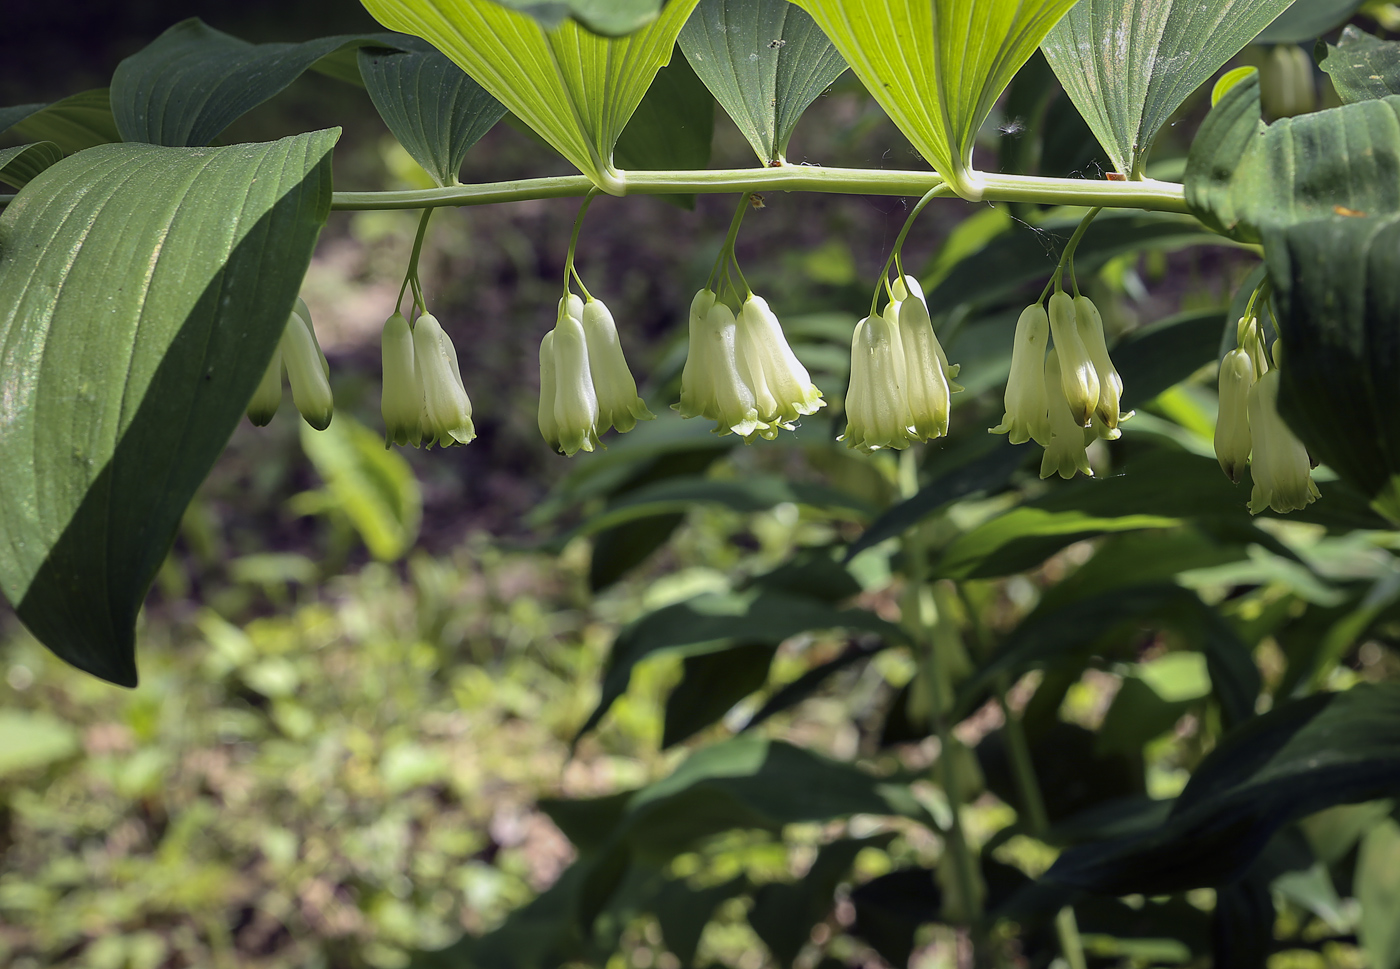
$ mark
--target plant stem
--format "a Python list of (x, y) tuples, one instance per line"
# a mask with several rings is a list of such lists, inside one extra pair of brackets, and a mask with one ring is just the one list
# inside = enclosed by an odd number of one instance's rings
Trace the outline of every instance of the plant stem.
[(425, 312), (426, 308), (418, 278), (418, 269), (422, 247), (430, 218), (433, 212), (433, 208), (424, 208), (420, 220), (412, 249), (411, 256), (396, 304), (396, 311), (399, 310), (405, 290), (411, 285), (413, 289), (414, 301), (419, 310)]
[(564, 289), (566, 294), (570, 291), (570, 278), (577, 280), (585, 298), (592, 299), (575, 268), (575, 256), (582, 225), (587, 211), (599, 191), (595, 188), (585, 196), (577, 214), (574, 223), (569, 244), (564, 272)]
[[(980, 876), (961, 824), (962, 786), (956, 758), (952, 754), (953, 737), (940, 703), (943, 692), (941, 673), (933, 648), (933, 628), (937, 620), (937, 609), (927, 577), (927, 550), (920, 526), (916, 524), (905, 531), (902, 539), (907, 578), (910, 588), (906, 608), (912, 615), (906, 623), (917, 646), (921, 666), (928, 681), (928, 692), (931, 698), (930, 716), (940, 743), (943, 787), (950, 806), (950, 824), (945, 836), (947, 847), (953, 854), (955, 874), (962, 899), (968, 910), (963, 913), (975, 927), (980, 915)], [(907, 499), (918, 491), (915, 448), (908, 448), (900, 454), (899, 481), (902, 495)]]
[[(625, 173), (626, 194), (706, 194), (736, 192), (811, 191), (837, 194), (922, 196), (944, 180), (932, 171), (874, 170), (793, 165), (779, 167)], [(1113, 181), (996, 174), (982, 174), (982, 201), (1022, 201), (1070, 205), (1142, 209), (1179, 213), (1188, 213), (1182, 185), (1156, 181)], [(596, 187), (585, 175), (573, 175), (428, 189), (384, 192), (338, 192), (333, 195), (332, 208), (339, 210), (391, 209), (473, 205), (523, 200), (583, 196)]]
[[(750, 205), (751, 193), (746, 192), (741, 197), (727, 232), (725, 240), (718, 253), (713, 267), (706, 284), (707, 289), (715, 291), (716, 284), (719, 280), (721, 267), (725, 267), (727, 257), (732, 260), (733, 247), (736, 243), (738, 233), (744, 217)], [(726, 267), (725, 278), (728, 275)]]
[(923, 209), (933, 198), (951, 193), (951, 189), (946, 184), (935, 186), (922, 196), (911, 210), (898, 235), (880, 275), (871, 303), (870, 316), (875, 316), (881, 285), (887, 285), (891, 265), (898, 262), (902, 247), (914, 222)]

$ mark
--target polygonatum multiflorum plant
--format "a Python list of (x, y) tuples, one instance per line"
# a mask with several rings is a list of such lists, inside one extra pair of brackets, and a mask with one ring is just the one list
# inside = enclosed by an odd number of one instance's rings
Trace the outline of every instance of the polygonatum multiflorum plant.
[[(629, 440), (668, 408), (755, 448), (780, 447), (806, 423), (892, 486), (875, 504), (776, 479), (723, 489), (638, 447), (647, 472), (579, 534), (655, 528), (694, 502), (841, 508), (867, 527), (729, 595), (705, 594), (646, 615), (619, 635), (588, 732), (598, 727), (648, 656), (685, 659), (663, 745), (689, 740), (766, 684), (777, 646), (808, 630), (845, 630), (847, 650), (775, 692), (730, 738), (698, 746), (666, 779), (622, 796), (546, 806), (581, 853), (556, 887), (500, 930), (425, 958), (444, 965), (549, 966), (606, 959), (632, 919), (655, 916), (675, 964), (689, 964), (716, 905), (740, 897), (773, 962), (817, 964), (835, 893), (853, 910), (840, 929), (889, 962), (908, 961), (922, 924), (952, 925), (979, 964), (1158, 965), (1132, 938), (1164, 940), (1167, 962), (1263, 967), (1272, 948), (1277, 897), (1320, 911), (1342, 864), (1363, 912), (1327, 922), (1385, 967), (1400, 964), (1392, 896), (1400, 832), (1383, 805), (1359, 825), (1343, 806), (1393, 796), (1400, 787), (1400, 691), (1333, 675), (1355, 645), (1395, 620), (1400, 571), (1388, 549), (1400, 507), (1400, 45), (1348, 26), (1360, 3), (1330, 0), (362, 0), (388, 32), (258, 46), (186, 20), (119, 65), (107, 90), (0, 110), (0, 127), (24, 142), (0, 151), (0, 177), (17, 188), (0, 214), (0, 588), (31, 632), (62, 658), (115, 684), (136, 685), (135, 619), (187, 506), (240, 419), (272, 420), (287, 380), (300, 415), (318, 431), (334, 422), (331, 372), (299, 288), (330, 210), (422, 210), (397, 305), (383, 307), (382, 414), (386, 446), (469, 446), (477, 432), (449, 320), (432, 313), (416, 270), (429, 219), (437, 210), (526, 199), (581, 198), (553, 323), (539, 347), (539, 429), (546, 446), (572, 456)], [(848, 382), (820, 387), (773, 305), (749, 286), (735, 250), (745, 215), (774, 191), (902, 196), (916, 201), (850, 338)], [(645, 400), (625, 352), (629, 326), (589, 291), (575, 259), (586, 212), (616, 196), (735, 195), (733, 223), (689, 312), (687, 355), (671, 400)], [(260, 144), (211, 145), (230, 124), (311, 69), (365, 86), (387, 127), (437, 186), (413, 191), (335, 192), (331, 179), (334, 127)], [(910, 658), (911, 677), (884, 732), (937, 741), (933, 779), (838, 762), (764, 735), (761, 723), (886, 649)], [(1230, 244), (1261, 259), (1227, 315), (1198, 314), (1123, 334), (1089, 294), (1107, 260), (1168, 237)], [(805, 108), (848, 69), (928, 165), (917, 170), (832, 168), (786, 161), (788, 141)], [(1113, 168), (1099, 177), (1038, 176), (1009, 142), (995, 166), (973, 150), (1012, 99), (1039, 125), (1053, 74)], [(809, 869), (795, 882), (708, 881), (673, 864), (732, 829), (779, 831), (805, 821), (828, 826)], [(466, 151), (509, 111), (580, 173), (482, 185), (457, 181)], [(1008, 371), (1000, 422), (962, 427), (958, 402), (1001, 378), (955, 361), (957, 328), (988, 299), (1012, 313), (998, 350)], [(986, 622), (990, 581), (1029, 569), (1078, 541), (1096, 542), (1091, 562), (1009, 625)], [(966, 223), (954, 259), (909, 272), (902, 251), (910, 225), (928, 205), (995, 204)], [(1189, 714), (1205, 739), (1185, 787), (1152, 799), (1142, 781), (1143, 745)], [(1075, 677), (1092, 665), (1117, 669), (1124, 698), (1089, 742), (1053, 715)], [(858, 852), (896, 836), (900, 824), (923, 826), (940, 845), (937, 861), (843, 888)], [(1287, 540), (1286, 514), (1370, 544), (1365, 567), (1328, 574)], [(1179, 381), (1218, 364), (1217, 390), (1195, 438), (1160, 416)], [(1311, 575), (1311, 583), (1232, 572), (1237, 600), (1208, 596), (1181, 578), (1192, 569), (1265, 559)], [(882, 553), (897, 577), (898, 622), (849, 603), (861, 589), (851, 562)], [(1050, 264), (1016, 264), (1006, 210), (1071, 230)], [(755, 151), (752, 168), (703, 168), (716, 101)], [(1153, 168), (1154, 139), (1199, 94), (1200, 125), (1183, 166)], [(1137, 653), (1145, 630), (1196, 664), (1203, 686), (1165, 683)], [(967, 829), (962, 810), (979, 796), (1000, 796), (1017, 818), (996, 835)], [(1050, 847), (1058, 860), (1031, 875), (996, 853), (1015, 836)], [(1267, 640), (1287, 669), (1266, 683), (1251, 653)], [(595, 560), (595, 587), (637, 562)], [(950, 518), (949, 508), (984, 495), (1001, 502)], [(1250, 43), (1255, 64), (1216, 77)], [(853, 815), (887, 822), (860, 835)]]

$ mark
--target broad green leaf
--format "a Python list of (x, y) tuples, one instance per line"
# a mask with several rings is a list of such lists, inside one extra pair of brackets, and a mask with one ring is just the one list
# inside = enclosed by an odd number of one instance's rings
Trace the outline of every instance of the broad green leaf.
[(862, 609), (840, 609), (815, 599), (761, 590), (743, 594), (721, 595), (708, 594), (652, 612), (623, 630), (615, 641), (604, 673), (600, 701), (577, 736), (582, 736), (598, 724), (616, 699), (626, 692), (634, 665), (653, 656), (665, 654), (687, 657), (723, 651), (741, 643), (777, 645), (793, 635), (810, 630), (845, 628), (868, 631), (895, 641), (903, 641), (904, 635), (898, 627)]
[(878, 4), (852, 0), (794, 0), (811, 15), (882, 108), (921, 154), (963, 197), (980, 198), (980, 186), (972, 167), (973, 142), (995, 101), (1057, 21), (1074, 5), (1075, 0), (1020, 0), (1016, 3), (981, 0), (888, 0)]
[(502, 5), (529, 14), (539, 20), (547, 28), (555, 28), (567, 17), (571, 17), (593, 32), (608, 36), (619, 36), (631, 33), (656, 19), (665, 0), (494, 0)]
[(664, 714), (664, 727), (661, 747), (665, 749), (682, 742), (719, 720), (737, 703), (764, 685), (777, 646), (769, 644), (741, 644), (723, 651), (684, 657), (682, 679), (668, 696)]
[(983, 578), (1004, 575), (1029, 569), (1060, 549), (1080, 540), (1116, 532), (1173, 527), (1181, 523), (1183, 518), (1147, 513), (1105, 516), (1079, 510), (1050, 510), (1040, 507), (1023, 506), (998, 516), (955, 540), (939, 561), (937, 568), (941, 576), (952, 578)]
[(591, 33), (570, 19), (547, 31), (536, 20), (487, 0), (365, 0), (366, 9), (387, 27), (427, 39), (604, 190), (617, 193), (625, 186), (613, 163), (613, 148), (658, 71), (670, 60), (677, 36), (697, 0), (671, 0), (653, 23), (625, 37), (610, 39)]
[(385, 448), (382, 436), (341, 412), (325, 431), (317, 431), (301, 421), (302, 447), (325, 483), (325, 493), (317, 494), (314, 504), (345, 514), (375, 558), (392, 562), (408, 552), (418, 537), (421, 514), (421, 492), (411, 467), (399, 452)]
[(1113, 361), (1124, 382), (1122, 405), (1125, 410), (1141, 406), (1216, 360), (1221, 335), (1225, 328), (1225, 317), (1217, 310), (1183, 313), (1134, 330), (1111, 348)]
[(1292, 4), (1255, 38), (1254, 43), (1262, 44), (1303, 43), (1320, 37), (1346, 22), (1363, 4), (1365, 0), (1293, 0)]
[(845, 63), (809, 15), (786, 0), (702, 0), (680, 34), (680, 44), (693, 68), (741, 131), (764, 165), (783, 164), (790, 135), (804, 110), (845, 70)]
[(1320, 63), (1321, 69), (1329, 75), (1340, 99), (1345, 104), (1400, 94), (1400, 43), (1381, 40), (1353, 26), (1348, 26), (1342, 33), (1336, 45), (1327, 44), (1327, 55)]
[(943, 898), (933, 870), (915, 867), (898, 869), (876, 877), (853, 888), (850, 893), (855, 919), (847, 931), (866, 942), (880, 954), (888, 966), (908, 966), (915, 948), (916, 934), (923, 925), (933, 921), (942, 908)]
[(893, 644), (883, 641), (869, 646), (853, 642), (835, 658), (812, 668), (798, 678), (777, 690), (743, 726), (743, 730), (752, 729), (771, 717), (796, 705), (820, 688), (827, 679), (844, 669), (872, 656)]
[(1194, 214), (1217, 231), (1243, 241), (1258, 242), (1264, 229), (1339, 215), (1381, 215), (1400, 212), (1400, 180), (1394, 176), (1400, 168), (1400, 97), (1370, 100), (1281, 120), (1265, 127), (1261, 121), (1258, 74), (1231, 87), (1205, 119), (1190, 151), (1185, 187), (1187, 201)]
[(505, 108), (438, 51), (389, 51), (360, 48), (358, 52), (360, 74), (378, 112), (403, 147), (440, 186), (455, 185), (466, 151), (502, 118)]
[(41, 172), (61, 160), (64, 154), (54, 142), (39, 142), (0, 150), (0, 179), (17, 188), (21, 188)]
[(319, 60), (343, 48), (362, 46), (398, 46), (411, 38), (396, 38), (390, 35), (333, 36), (300, 43), (253, 44), (210, 27), (198, 18), (189, 18), (168, 29), (149, 45), (121, 62), (112, 76), (111, 105), (122, 140), (177, 147), (209, 145), (230, 123), (286, 88)]
[(1266, 254), (1285, 355), (1280, 370), (1279, 410), (1314, 456), (1361, 492), (1392, 522), (1400, 520), (1400, 341), (1394, 324), (1400, 309), (1400, 213), (1381, 218), (1355, 218), (1339, 216), (1266, 232)]
[(706, 888), (692, 889), (683, 878), (667, 881), (652, 901), (665, 945), (685, 969), (693, 966), (703, 931), (719, 903), (746, 892), (751, 884), (746, 876), (740, 875), (728, 881)]
[(44, 713), (15, 710), (2, 710), (0, 714), (0, 779), (19, 772), (41, 768), (74, 755), (81, 750), (80, 738), (76, 729), (68, 723)]
[(1157, 895), (1232, 882), (1248, 868), (1275, 832), (1290, 821), (1334, 805), (1366, 801), (1400, 792), (1400, 687), (1395, 684), (1361, 684), (1341, 693), (1325, 693), (1287, 702), (1228, 733), (1198, 767), (1163, 825), (1143, 835), (1075, 847), (1063, 854), (1046, 876), (1047, 881), (1101, 893)]
[[(618, 140), (615, 150), (615, 161), (624, 169), (669, 171), (705, 169), (709, 164), (714, 126), (714, 99), (683, 56), (673, 55), (670, 63), (660, 70)], [(662, 196), (687, 209), (694, 209), (694, 195)]]
[(1184, 100), (1290, 5), (1290, 0), (1216, 0), (1206, 3), (1195, 0), (1082, 0), (1047, 34), (1042, 47), (1051, 66), (1119, 172), (1133, 178), (1140, 178), (1157, 132)]
[(331, 202), (330, 154), (338, 129), (237, 148), (189, 150), (136, 145), (99, 146), (68, 157), (35, 178), (0, 215), (0, 364), (8, 381), (0, 412), (0, 493), (0, 588), (36, 637), (69, 662), (115, 683), (135, 685), (134, 624), (141, 602), (171, 543), (182, 513), (236, 425), (279, 339)]
[(1361, 902), (1362, 912), (1359, 933), (1373, 969), (1395, 969), (1400, 966), (1400, 899), (1400, 825), (1387, 817), (1367, 833), (1361, 844), (1354, 883), (1357, 899)]
[(0, 110), (0, 132), (12, 129), (17, 134), (34, 142), (47, 141), (57, 144), (64, 153), (71, 153), (101, 144), (121, 141), (113, 116), (108, 89), (103, 88), (78, 93), (48, 105), (32, 104)]

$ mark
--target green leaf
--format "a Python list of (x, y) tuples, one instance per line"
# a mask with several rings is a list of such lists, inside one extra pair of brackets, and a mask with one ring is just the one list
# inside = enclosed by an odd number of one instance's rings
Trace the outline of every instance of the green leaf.
[(1327, 55), (1320, 63), (1321, 69), (1329, 75), (1340, 99), (1345, 104), (1400, 94), (1400, 43), (1381, 40), (1353, 26), (1348, 26), (1343, 31), (1336, 45), (1327, 44)]
[(1400, 792), (1400, 687), (1395, 684), (1361, 684), (1345, 692), (1320, 694), (1283, 704), (1228, 733), (1198, 767), (1164, 824), (1144, 835), (1070, 848), (1046, 874), (1047, 881), (1101, 893), (1158, 895), (1230, 882), (1248, 869), (1275, 831), (1290, 821), (1337, 804), (1356, 803)]
[(769, 644), (741, 644), (730, 649), (684, 657), (683, 678), (667, 698), (661, 747), (665, 749), (682, 742), (722, 718), (734, 705), (762, 687), (766, 681), (776, 646)]
[(1217, 359), (1221, 336), (1227, 319), (1217, 309), (1177, 315), (1133, 330), (1112, 348), (1112, 359), (1124, 382), (1122, 406), (1125, 410), (1143, 405)]
[(1265, 229), (1341, 215), (1380, 215), (1400, 212), (1400, 181), (1393, 174), (1400, 169), (1400, 97), (1364, 101), (1262, 125), (1261, 121), (1258, 73), (1235, 84), (1218, 102), (1203, 123), (1190, 151), (1185, 186), (1187, 202), (1194, 214), (1217, 231), (1243, 241), (1259, 242)]
[(341, 412), (325, 431), (318, 431), (301, 422), (301, 440), (303, 448), (326, 485), (325, 505), (344, 514), (358, 532), (373, 556), (383, 561), (398, 560), (412, 548), (418, 536), (421, 517), (421, 495), (417, 481), (407, 460), (398, 452), (384, 447), (383, 437)]
[(1150, 513), (1106, 516), (1078, 510), (1051, 511), (1041, 507), (1022, 506), (994, 518), (955, 540), (945, 552), (937, 567), (939, 575), (950, 578), (984, 578), (1010, 574), (1031, 568), (1061, 548), (1088, 538), (1116, 532), (1171, 527), (1181, 523), (1181, 518)]
[(455, 185), (466, 151), (505, 115), (505, 108), (440, 52), (369, 50), (361, 47), (358, 52), (359, 71), (376, 108), (404, 149), (421, 165), (439, 186)]
[(198, 18), (189, 18), (168, 29), (149, 45), (121, 62), (112, 76), (111, 105), (122, 140), (177, 147), (209, 145), (231, 122), (280, 92), (321, 59), (345, 47), (396, 45), (398, 39), (389, 35), (331, 36), (300, 43), (252, 44), (210, 27)]
[(652, 612), (623, 630), (615, 640), (604, 675), (599, 703), (577, 735), (582, 736), (599, 723), (614, 701), (626, 691), (634, 665), (655, 655), (695, 656), (727, 650), (737, 643), (777, 645), (791, 636), (808, 630), (846, 628), (868, 631), (896, 641), (905, 639), (900, 628), (862, 609), (839, 609), (819, 600), (762, 590), (744, 594), (708, 594)]
[(848, 931), (872, 946), (890, 966), (908, 966), (915, 947), (916, 933), (922, 925), (935, 921), (943, 905), (942, 893), (930, 868), (903, 868), (879, 876), (852, 889), (850, 897), (856, 919)]
[(64, 154), (54, 142), (39, 142), (0, 150), (0, 179), (20, 189), (41, 172), (61, 160)]
[(139, 145), (100, 146), (75, 154), (40, 174), (0, 216), (0, 354), (8, 377), (0, 452), (0, 588), (36, 637), (69, 662), (115, 683), (135, 685), (134, 623), (149, 583), (163, 560), (185, 507), (221, 450), (268, 365), (330, 207), (330, 152), (339, 132), (333, 129), (262, 144), (225, 149), (178, 150)]
[(682, 513), (666, 513), (626, 520), (598, 532), (594, 538), (589, 571), (589, 589), (595, 593), (609, 587), (667, 543), (674, 532), (684, 521), (686, 516)]
[(1394, 323), (1400, 310), (1400, 279), (1397, 275), (1397, 248), (1400, 244), (1400, 214), (1382, 218), (1337, 217), (1268, 232), (1265, 246), (1285, 357), (1280, 370), (1279, 410), (1310, 452), (1373, 502), (1373, 506), (1393, 522), (1400, 521), (1400, 432), (1395, 416), (1400, 413), (1400, 343)]
[[(669, 65), (661, 69), (619, 138), (615, 150), (615, 161), (625, 169), (670, 171), (705, 169), (709, 164), (714, 126), (714, 99), (683, 56), (673, 56)], [(688, 209), (694, 209), (694, 195), (664, 197)]]
[(877, 4), (838, 0), (795, 0), (810, 13), (863, 84), (907, 138), (962, 197), (979, 198), (981, 189), (971, 168), (973, 141), (999, 95), (1056, 22), (1074, 5), (1075, 0), (1021, 0), (1015, 3), (980, 0), (890, 0)]
[[(658, 71), (670, 60), (677, 36), (697, 0), (671, 0), (652, 23), (625, 37), (610, 39), (591, 33), (570, 19), (547, 31), (531, 17), (486, 0), (463, 0), (448, 5), (429, 0), (366, 0), (365, 6), (382, 24), (428, 40), (603, 189), (618, 193), (625, 186), (613, 165), (613, 148)], [(604, 10), (601, 0), (591, 9)]]
[(0, 710), (0, 779), (16, 773), (42, 768), (78, 753), (82, 748), (77, 730), (67, 723), (44, 713), (15, 710)]
[(665, 0), (494, 0), (502, 5), (528, 14), (536, 18), (547, 28), (556, 28), (565, 17), (571, 17), (591, 31), (608, 36), (622, 36), (633, 32), (655, 20)]
[(1134, 178), (1140, 177), (1156, 134), (1185, 99), (1289, 6), (1290, 0), (1216, 0), (1207, 4), (1196, 0), (1081, 0), (1047, 35), (1041, 47), (1060, 80), (1119, 172)]
[(1387, 818), (1374, 827), (1363, 839), (1357, 863), (1355, 882), (1356, 896), (1363, 906), (1359, 933), (1373, 969), (1395, 969), (1400, 966), (1400, 921), (1395, 916), (1400, 910), (1400, 827), (1394, 820)]
[(665, 945), (677, 958), (684, 969), (693, 967), (702, 932), (720, 903), (743, 893), (750, 889), (747, 876), (740, 875), (728, 881), (707, 888), (691, 889), (683, 879), (669, 880), (656, 895), (653, 905)]
[(1343, 24), (1362, 7), (1364, 0), (1293, 0), (1295, 1), (1253, 40), (1258, 44), (1301, 43), (1314, 40)]
[(783, 164), (790, 135), (802, 113), (845, 69), (846, 64), (809, 15), (786, 0), (702, 0), (680, 34), (680, 44), (690, 64), (736, 124), (764, 165)]
[(778, 713), (795, 706), (814, 692), (829, 678), (844, 669), (874, 655), (893, 644), (882, 641), (877, 644), (868, 646), (853, 642), (835, 658), (810, 669), (795, 680), (778, 689), (745, 724), (742, 729), (746, 731), (752, 729)]
[(67, 154), (102, 144), (121, 141), (113, 116), (108, 89), (102, 88), (79, 93), (48, 105), (32, 104), (0, 110), (0, 132), (13, 128), (15, 133), (32, 141), (51, 141)]

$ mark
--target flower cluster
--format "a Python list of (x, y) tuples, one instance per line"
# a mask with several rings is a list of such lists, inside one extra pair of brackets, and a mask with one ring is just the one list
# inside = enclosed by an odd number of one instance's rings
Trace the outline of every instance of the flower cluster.
[(586, 302), (570, 292), (560, 299), (556, 326), (544, 336), (540, 346), (540, 389), (538, 425), (545, 440), (554, 448), (570, 456), (580, 450), (591, 451), (600, 444), (599, 435), (614, 426), (621, 433), (632, 429), (639, 420), (651, 420), (654, 416), (638, 396), (634, 380), (623, 355), (614, 319), (604, 303), (591, 297)]
[(736, 434), (750, 441), (755, 434), (772, 441), (781, 429), (793, 430), (799, 417), (814, 413), (827, 403), (788, 344), (778, 320), (763, 298), (750, 293), (741, 304), (738, 315), (708, 287), (697, 293), (690, 307), (688, 356), (682, 374), (680, 402), (673, 407), (684, 417), (702, 417), (716, 422), (715, 434)]
[(255, 426), (264, 426), (270, 422), (281, 403), (284, 374), (291, 387), (294, 404), (307, 423), (317, 430), (324, 430), (331, 422), (334, 410), (333, 396), (329, 383), (329, 364), (316, 339), (309, 309), (302, 299), (298, 297), (294, 310), (290, 313), (282, 335), (265, 372), (246, 408), (247, 417)]
[(934, 331), (921, 286), (911, 275), (900, 276), (890, 287), (891, 300), (880, 314), (867, 317), (858, 323), (852, 338), (851, 377), (845, 403), (847, 427), (841, 438), (848, 446), (868, 452), (883, 448), (904, 449), (914, 440), (927, 441), (947, 434), (951, 393), (964, 389), (953, 381), (960, 368), (950, 363)]
[(1101, 314), (1089, 298), (1056, 291), (1049, 299), (1048, 311), (1039, 301), (1024, 310), (1018, 320), (1013, 344), (1011, 370), (1005, 395), (1005, 412), (1001, 423), (989, 432), (1006, 434), (1013, 445), (1033, 440), (1045, 448), (1040, 473), (1042, 478), (1057, 474), (1068, 479), (1078, 472), (1093, 475), (1086, 454), (1087, 445), (1098, 438), (1116, 440), (1121, 434), (1118, 425), (1133, 414), (1120, 412), (1123, 383), (1109, 356)]
[(456, 350), (450, 338), (433, 315), (424, 313), (412, 324), (398, 311), (385, 322), (381, 337), (383, 368), (381, 412), (386, 428), (386, 445), (395, 444), (431, 447), (435, 443), (442, 446), (468, 443), (475, 438), (471, 404), (462, 383)]
[(1237, 484), (1247, 463), (1254, 481), (1249, 508), (1256, 515), (1268, 507), (1281, 514), (1302, 509), (1321, 495), (1311, 475), (1312, 464), (1305, 447), (1278, 414), (1277, 402), (1281, 348), (1276, 341), (1270, 355), (1256, 319), (1247, 316), (1239, 321), (1237, 328), (1237, 348), (1227, 353), (1221, 363), (1219, 377), (1219, 411), (1214, 439), (1215, 449), (1221, 468)]

